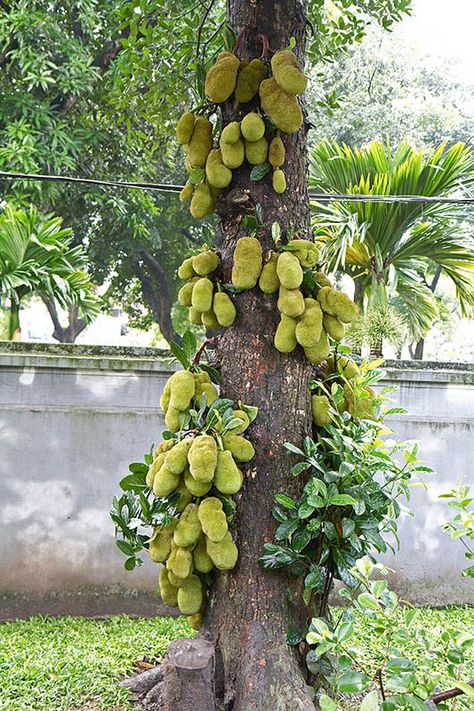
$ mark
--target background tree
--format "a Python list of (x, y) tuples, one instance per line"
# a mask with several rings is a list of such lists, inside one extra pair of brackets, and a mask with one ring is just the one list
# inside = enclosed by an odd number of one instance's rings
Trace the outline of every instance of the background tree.
[[(402, 311), (406, 317), (412, 342), (422, 339), (439, 314), (434, 294), (441, 274), (445, 274), (453, 282), (463, 315), (473, 316), (474, 296), (472, 277), (474, 269), (474, 256), (463, 222), (464, 212), (456, 206), (443, 204), (360, 202), (333, 202), (326, 206), (319, 205), (314, 218), (314, 225), (326, 242), (326, 252), (334, 269), (343, 268), (356, 279), (356, 300), (361, 306), (397, 295)], [(465, 145), (457, 144), (448, 150), (443, 144), (436, 150), (423, 153), (403, 142), (393, 153), (389, 145), (375, 141), (362, 149), (354, 149), (329, 141), (323, 141), (313, 148), (311, 159), (312, 185), (320, 191), (359, 194), (448, 196), (463, 193), (473, 182), (473, 154)]]

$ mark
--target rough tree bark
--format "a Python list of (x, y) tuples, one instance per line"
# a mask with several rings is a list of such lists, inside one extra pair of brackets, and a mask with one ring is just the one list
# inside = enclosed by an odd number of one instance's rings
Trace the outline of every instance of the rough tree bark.
[(58, 311), (55, 302), (42, 292), (38, 294), (46, 306), (54, 327), (52, 337), (61, 343), (74, 343), (76, 339), (85, 328), (87, 324), (85, 320), (79, 316), (79, 309), (76, 305), (71, 305), (68, 310), (68, 325), (64, 326), (61, 324)]
[[(302, 658), (286, 645), (285, 636), (289, 625), (304, 623), (307, 612), (303, 605), (299, 584), (289, 575), (263, 570), (258, 563), (265, 542), (272, 542), (275, 525), (271, 512), (276, 492), (299, 495), (301, 482), (290, 475), (291, 457), (283, 446), (285, 441), (299, 442), (310, 429), (308, 383), (312, 370), (301, 354), (282, 355), (274, 348), (273, 339), (279, 317), (275, 296), (268, 296), (255, 289), (236, 296), (238, 316), (233, 326), (220, 337), (216, 350), (222, 377), (222, 395), (259, 407), (259, 416), (247, 433), (255, 445), (256, 455), (245, 475), (245, 484), (236, 499), (237, 507), (235, 536), (239, 551), (239, 562), (231, 573), (217, 575), (201, 635), (214, 643), (220, 668), (217, 681), (225, 709), (236, 711), (315, 711), (302, 672)], [(264, 252), (272, 248), (271, 225), (277, 220), (283, 232), (291, 224), (298, 227), (301, 236), (310, 237), (305, 125), (296, 135), (284, 137), (287, 154), (284, 166), (288, 187), (284, 195), (278, 195), (271, 189), (271, 174), (258, 184), (250, 181), (248, 166), (235, 171), (231, 187), (220, 196), (216, 210), (221, 218), (221, 249), (224, 282), (230, 281), (233, 250), (238, 238), (249, 233), (241, 224), (243, 216), (258, 203), (263, 207), (265, 228), (261, 239)], [(296, 38), (296, 52), (303, 58), (306, 19), (299, 0), (228, 0), (228, 21), (241, 37), (238, 53), (242, 59), (260, 56), (262, 49), (261, 33), (267, 37), (271, 48), (275, 50), (288, 46), (292, 35)], [(224, 106), (225, 122), (241, 119), (249, 110), (248, 104), (243, 107), (228, 105)]]

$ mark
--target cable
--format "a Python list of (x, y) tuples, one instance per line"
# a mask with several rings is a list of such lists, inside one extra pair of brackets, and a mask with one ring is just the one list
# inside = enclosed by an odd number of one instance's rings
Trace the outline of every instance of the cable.
[[(343, 201), (348, 202), (414, 203), (431, 204), (458, 204), (469, 205), (474, 204), (474, 198), (437, 197), (418, 195), (377, 195), (320, 193), (309, 190), (309, 196), (312, 201), (323, 202)], [(63, 176), (19, 173), (0, 171), (0, 178), (16, 180), (27, 180), (59, 182), (95, 185), (102, 187), (140, 189), (167, 192), (179, 193), (183, 186), (179, 185), (142, 182), (113, 181)]]

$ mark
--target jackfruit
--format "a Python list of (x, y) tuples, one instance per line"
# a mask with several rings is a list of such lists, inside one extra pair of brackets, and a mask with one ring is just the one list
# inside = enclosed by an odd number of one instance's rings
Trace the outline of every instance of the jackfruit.
[(193, 257), (185, 259), (180, 266), (178, 270), (178, 277), (183, 280), (191, 279), (196, 276), (193, 266)]
[(217, 447), (215, 439), (209, 435), (201, 435), (194, 438), (189, 451), (188, 456), (189, 468), (192, 476), (197, 480), (203, 482), (209, 482), (213, 479), (217, 463)]
[(248, 416), (245, 411), (238, 409), (233, 411), (233, 417), (243, 420), (242, 424), (239, 425), (231, 430), (234, 434), (240, 435), (248, 428), (250, 424), (250, 420)]
[(313, 346), (308, 347), (304, 348), (305, 355), (307, 360), (312, 364), (320, 364), (326, 358), (330, 351), (329, 343), (326, 332), (322, 329), (320, 338), (317, 343)]
[(289, 317), (282, 313), (280, 322), (276, 330), (274, 341), (275, 348), (282, 353), (290, 353), (295, 349), (297, 344), (296, 335), (295, 335), (297, 323), (296, 319)]
[(179, 197), (180, 202), (184, 202), (191, 198), (193, 194), (195, 185), (191, 184), (193, 183), (187, 182), (180, 192)]
[(236, 461), (241, 462), (248, 462), (254, 457), (255, 451), (252, 443), (243, 436), (235, 434), (232, 431), (225, 434), (222, 438), (222, 440), (225, 450), (230, 451)]
[(243, 237), (238, 240), (233, 256), (232, 279), (233, 285), (239, 289), (251, 289), (256, 285), (262, 270), (262, 248), (259, 240), (253, 237)]
[(201, 312), (197, 311), (193, 306), (191, 306), (188, 311), (188, 316), (190, 323), (194, 324), (195, 325), (201, 325), (202, 323), (202, 316)]
[(177, 523), (174, 533), (173, 539), (177, 546), (184, 548), (192, 545), (197, 542), (201, 534), (201, 525), (198, 516), (198, 505), (194, 503), (189, 503), (181, 514)]
[(209, 556), (218, 570), (230, 570), (235, 567), (238, 557), (238, 550), (229, 531), (228, 531), (220, 542), (214, 542), (208, 538), (206, 545), (207, 551)]
[(356, 305), (347, 295), (342, 292), (332, 289), (326, 298), (326, 302), (330, 309), (329, 313), (337, 317), (341, 321), (345, 323), (350, 323), (358, 316), (358, 309)]
[(206, 546), (206, 537), (202, 534), (193, 550), (193, 557), (194, 569), (199, 572), (204, 574), (209, 573), (213, 569), (214, 565), (211, 559), (207, 553)]
[(205, 250), (196, 255), (192, 259), (192, 267), (196, 274), (202, 277), (213, 273), (219, 265), (219, 256), (214, 250)]
[(188, 504), (192, 502), (193, 496), (186, 486), (183, 478), (181, 478), (179, 483), (177, 487), (174, 492), (180, 494), (180, 498), (176, 506), (176, 510), (178, 513), (182, 513)]
[(359, 368), (353, 360), (343, 355), (331, 355), (327, 358), (328, 368), (330, 373), (343, 372), (348, 379), (353, 379), (360, 373)]
[[(171, 552), (166, 562), (167, 569), (172, 572), (177, 579), (185, 580), (193, 571), (193, 559), (191, 549), (191, 547), (182, 548), (178, 546), (172, 540), (171, 548)], [(175, 586), (176, 584), (170, 576), (171, 581)]]
[(280, 136), (276, 136), (271, 140), (269, 147), (268, 156), (268, 160), (272, 166), (272, 167), (276, 169), (281, 167), (285, 160), (285, 148), (282, 140)]
[(220, 143), (225, 142), (223, 143), (234, 144), (241, 138), (241, 130), (239, 121), (233, 121), (223, 128), (220, 139)]
[(204, 616), (203, 613), (199, 612), (198, 614), (192, 615), (187, 616), (187, 620), (189, 625), (193, 630), (198, 631), (201, 627), (203, 623)]
[(221, 140), (220, 142), (221, 154), (222, 160), (225, 166), (230, 169), (236, 169), (242, 165), (245, 159), (245, 147), (244, 142), (240, 137), (235, 143), (228, 143)]
[(174, 373), (169, 380), (171, 389), (170, 406), (177, 409), (177, 410), (184, 411), (188, 408), (195, 393), (195, 383), (193, 374), (186, 370), (182, 370)]
[(160, 595), (165, 605), (169, 607), (178, 607), (177, 597), (178, 589), (169, 582), (168, 571), (164, 566), (160, 571), (159, 578), (159, 587)]
[(180, 305), (185, 306), (191, 306), (192, 302), (192, 293), (194, 286), (194, 284), (197, 279), (195, 278), (189, 281), (181, 287), (178, 293), (178, 301)]
[(174, 438), (163, 440), (155, 449), (153, 455), (154, 458), (157, 458), (160, 454), (164, 454), (168, 452), (178, 441)]
[(153, 492), (156, 497), (165, 497), (171, 494), (175, 490), (179, 483), (179, 476), (172, 473), (167, 466), (165, 462), (156, 474), (153, 483)]
[(241, 122), (241, 133), (244, 139), (249, 142), (255, 142), (259, 140), (264, 136), (265, 130), (265, 124), (262, 118), (256, 112), (251, 112), (244, 116)]
[(220, 326), (225, 327), (229, 327), (234, 323), (236, 316), (236, 310), (234, 305), (228, 294), (221, 292), (215, 292), (213, 299), (213, 310)]
[(153, 535), (150, 540), (148, 549), (149, 555), (152, 561), (158, 563), (164, 563), (171, 552), (171, 541), (174, 533), (175, 523), (174, 522), (164, 526), (155, 528)]
[(208, 155), (212, 148), (212, 124), (205, 116), (197, 116), (195, 120), (194, 129), (186, 150), (187, 159), (192, 167), (204, 167)]
[(183, 578), (176, 576), (172, 571), (167, 568), (169, 582), (176, 588), (178, 589), (178, 588), (183, 586), (188, 582), (190, 575), (187, 576)]
[(170, 405), (167, 410), (165, 416), (165, 422), (167, 427), (169, 431), (174, 432), (179, 431), (181, 426), (180, 421), (181, 415), (181, 411), (175, 408)]
[(279, 255), (277, 263), (277, 274), (281, 284), (286, 289), (293, 290), (299, 288), (303, 280), (303, 272), (301, 266), (297, 257), (290, 252), (284, 251)]
[(309, 348), (315, 346), (321, 338), (323, 319), (323, 314), (320, 306), (317, 301), (310, 299), (305, 299), (305, 311), (297, 324), (295, 333), (298, 343), (305, 348)]
[(344, 338), (345, 332), (345, 327), (336, 317), (329, 314), (324, 314), (323, 322), (324, 328), (329, 336), (334, 339), (340, 341)]
[(215, 64), (207, 73), (205, 81), (205, 95), (214, 103), (222, 103), (230, 97), (236, 87), (237, 75), (240, 65), (239, 59), (233, 54), (229, 52), (224, 52), (219, 55)]
[(319, 248), (315, 243), (308, 240), (298, 239), (299, 240), (294, 240), (289, 243), (292, 248), (291, 252), (299, 259), (301, 265), (306, 268), (315, 266), (317, 264), (319, 257)]
[(279, 296), (277, 306), (280, 312), (281, 313), (294, 318), (301, 316), (305, 310), (305, 304), (303, 294), (299, 289), (287, 289), (281, 286), (279, 292)]
[(276, 292), (280, 286), (280, 282), (278, 278), (276, 269), (278, 257), (277, 253), (271, 251), (269, 260), (264, 264), (259, 279), (259, 285), (260, 289), (263, 293), (272, 294)]
[(222, 494), (232, 495), (237, 493), (241, 488), (243, 481), (242, 473), (236, 464), (230, 451), (218, 451), (217, 465), (214, 478), (214, 485)]
[(203, 600), (203, 592), (202, 583), (199, 577), (195, 575), (191, 575), (189, 581), (183, 586), (178, 589), (177, 599), (179, 608), (181, 613), (187, 615), (193, 615), (198, 613), (201, 608)]
[(217, 497), (208, 497), (199, 504), (198, 514), (202, 529), (208, 540), (215, 542), (222, 541), (228, 530), (228, 525), (226, 516), (223, 510), (222, 502)]
[(313, 272), (312, 277), (313, 275), (313, 280), (315, 284), (321, 287), (328, 287), (332, 288), (332, 284), (328, 277), (322, 272)]
[(183, 145), (188, 144), (191, 139), (194, 128), (195, 122), (195, 115), (191, 112), (185, 112), (180, 118), (176, 127), (176, 138), (178, 143)]
[(285, 175), (282, 170), (278, 168), (274, 170), (272, 180), (272, 184), (273, 188), (276, 193), (281, 194), (285, 192), (286, 188), (286, 180)]
[(166, 455), (166, 464), (168, 468), (173, 474), (180, 475), (185, 469), (187, 465), (187, 456), (193, 439), (188, 437), (182, 440), (171, 449)]
[(262, 109), (269, 117), (277, 128), (286, 133), (292, 134), (299, 130), (303, 123), (303, 117), (301, 109), (295, 96), (287, 94), (277, 83), (273, 77), (262, 81), (259, 88)]
[(287, 94), (294, 95), (304, 93), (307, 85), (307, 78), (302, 71), (297, 58), (291, 50), (282, 50), (275, 53), (271, 61), (272, 73), (275, 80), (278, 84)]
[(232, 171), (224, 165), (220, 149), (212, 149), (207, 157), (206, 166), (206, 177), (209, 184), (210, 185), (216, 188), (222, 189), (228, 186), (232, 179)]
[(252, 165), (259, 165), (263, 163), (267, 160), (268, 150), (268, 143), (266, 138), (262, 136), (262, 138), (254, 142), (245, 141), (245, 153), (247, 161)]
[(190, 209), (191, 215), (196, 219), (201, 219), (210, 214), (214, 211), (214, 200), (209, 185), (205, 183), (197, 184), (191, 200)]
[(184, 482), (187, 488), (193, 496), (201, 497), (208, 493), (212, 486), (212, 480), (209, 482), (202, 482), (197, 480), (193, 477), (188, 468), (184, 474)]
[(366, 419), (377, 420), (376, 415), (372, 401), (376, 396), (376, 394), (370, 386), (363, 389), (367, 397), (360, 398), (360, 394), (357, 398), (354, 395), (353, 385), (349, 383), (345, 383), (343, 386), (344, 395), (347, 402), (347, 409), (355, 419)]
[(196, 387), (197, 387), (202, 384), (207, 383), (211, 383), (211, 379), (208, 373), (204, 370), (199, 370), (201, 371), (193, 372), (193, 376), (195, 380)]
[(163, 464), (166, 456), (166, 452), (159, 452), (154, 458), (153, 462), (149, 467), (146, 477), (146, 483), (149, 488), (152, 489), (153, 485), (154, 478), (156, 474), (159, 470)]
[(208, 408), (218, 397), (218, 393), (214, 385), (210, 383), (204, 383), (197, 388), (195, 398), (195, 402), (199, 408), (201, 407), (204, 394), (206, 397), (206, 403)]
[(210, 310), (202, 314), (202, 323), (206, 328), (208, 330), (213, 331), (217, 331), (222, 328), (217, 318), (213, 309)]
[(214, 288), (213, 282), (204, 276), (195, 283), (192, 295), (192, 306), (198, 311), (202, 313), (210, 311), (212, 307), (212, 304)]
[(257, 93), (261, 81), (268, 76), (268, 70), (266, 65), (259, 59), (254, 59), (248, 64), (242, 66), (238, 75), (234, 95), (237, 102), (242, 103), (246, 103), (252, 100)]
[(168, 408), (170, 403), (171, 393), (171, 388), (169, 378), (164, 386), (163, 391), (160, 397), (160, 406), (163, 412), (166, 412)]
[(311, 401), (312, 418), (315, 425), (319, 427), (323, 427), (331, 423), (330, 410), (331, 407), (329, 399), (324, 395), (319, 396), (314, 394)]

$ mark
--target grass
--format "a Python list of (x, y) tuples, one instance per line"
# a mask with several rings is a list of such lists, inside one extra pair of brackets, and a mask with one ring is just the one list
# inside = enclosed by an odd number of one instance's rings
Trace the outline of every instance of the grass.
[[(145, 658), (152, 662), (162, 658), (170, 642), (179, 637), (190, 636), (191, 632), (184, 618), (133, 619), (126, 616), (120, 616), (101, 621), (67, 617), (58, 619), (39, 617), (0, 625), (0, 711), (70, 711), (78, 709), (96, 711), (132, 711), (127, 691), (117, 685), (117, 681), (131, 673), (138, 662)], [(470, 631), (474, 630), (474, 608), (462, 607), (452, 607), (444, 609), (423, 608), (418, 623), (431, 631), (435, 646), (442, 631), (449, 627)], [(362, 617), (357, 622), (358, 643), (363, 647), (368, 657), (381, 649), (382, 639), (367, 634)], [(474, 678), (474, 651), (464, 669), (463, 678)], [(441, 670), (437, 670), (442, 685), (447, 689), (453, 682)], [(408, 656), (416, 655), (416, 647), (408, 645), (403, 651)]]

